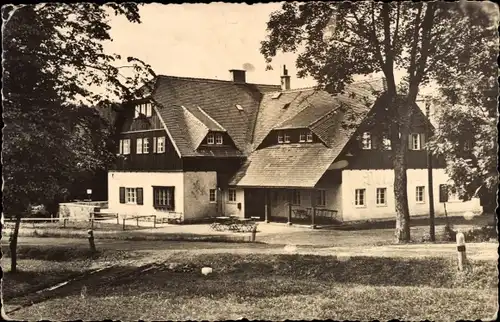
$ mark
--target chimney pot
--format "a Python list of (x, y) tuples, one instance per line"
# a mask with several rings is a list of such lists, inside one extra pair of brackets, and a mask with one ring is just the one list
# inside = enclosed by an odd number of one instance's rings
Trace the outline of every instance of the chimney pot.
[(230, 72), (232, 77), (232, 81), (236, 83), (246, 83), (246, 72), (245, 70), (231, 69)]

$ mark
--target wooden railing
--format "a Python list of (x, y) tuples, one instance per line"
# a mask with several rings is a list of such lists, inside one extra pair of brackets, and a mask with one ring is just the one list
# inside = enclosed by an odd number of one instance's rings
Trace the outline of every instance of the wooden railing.
[[(299, 208), (292, 210), (292, 219), (296, 219), (298, 221), (308, 222), (313, 225), (316, 223), (327, 223), (336, 224), (342, 222), (342, 220), (338, 214), (337, 210), (328, 209), (324, 208)], [(313, 213), (314, 215), (314, 223), (313, 220)]]

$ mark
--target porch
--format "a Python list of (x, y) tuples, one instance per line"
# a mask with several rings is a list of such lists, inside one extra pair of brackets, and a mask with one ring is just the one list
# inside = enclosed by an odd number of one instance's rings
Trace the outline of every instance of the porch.
[(256, 217), (260, 217), (262, 221), (271, 222), (277, 222), (286, 223), (290, 225), (294, 224), (309, 225), (314, 228), (318, 225), (337, 225), (342, 223), (342, 215), (337, 206), (340, 206), (340, 185), (321, 189), (303, 189), (275, 188), (244, 188), (245, 212), (245, 218)]

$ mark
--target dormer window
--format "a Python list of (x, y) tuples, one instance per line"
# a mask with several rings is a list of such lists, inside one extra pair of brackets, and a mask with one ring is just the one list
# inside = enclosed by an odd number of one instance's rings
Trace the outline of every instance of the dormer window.
[(135, 118), (137, 118), (141, 115), (143, 115), (147, 117), (151, 117), (152, 115), (152, 104), (150, 103), (140, 103), (135, 106)]
[(307, 134), (306, 132), (301, 132), (299, 136), (299, 142), (306, 142), (306, 138)]
[(306, 141), (309, 142), (313, 142), (313, 135), (311, 131), (310, 130), (307, 134)]
[(215, 143), (215, 137), (213, 133), (209, 133), (211, 134), (208, 134), (207, 139), (207, 144), (212, 145)]
[(215, 143), (218, 145), (222, 145), (223, 143), (223, 138), (222, 134), (218, 133), (215, 136)]
[(391, 144), (391, 140), (389, 138), (385, 137), (383, 137), (383, 144), (384, 150), (391, 150), (392, 148)]
[(364, 132), (362, 135), (362, 149), (366, 150), (370, 150), (372, 147), (371, 140), (371, 136), (370, 132)]
[(284, 142), (283, 134), (282, 132), (278, 132), (277, 136), (277, 140), (279, 144), (285, 143)]
[(284, 138), (284, 142), (286, 143), (290, 143), (290, 135), (285, 133)]

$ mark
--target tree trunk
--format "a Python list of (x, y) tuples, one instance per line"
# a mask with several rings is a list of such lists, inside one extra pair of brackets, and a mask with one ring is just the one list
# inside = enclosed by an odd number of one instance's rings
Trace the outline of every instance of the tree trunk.
[(11, 272), (16, 274), (17, 270), (17, 246), (18, 236), (21, 220), (21, 215), (16, 215), (16, 219), (14, 231), (10, 239), (10, 243), (11, 263)]
[[(398, 243), (410, 241), (410, 217), (408, 204), (407, 187), (407, 182), (406, 149), (406, 144), (402, 145), (394, 153), (394, 158), (393, 162), (394, 170), (394, 189), (396, 212), (396, 217), (395, 238)], [(402, 137), (403, 139), (403, 132)]]

